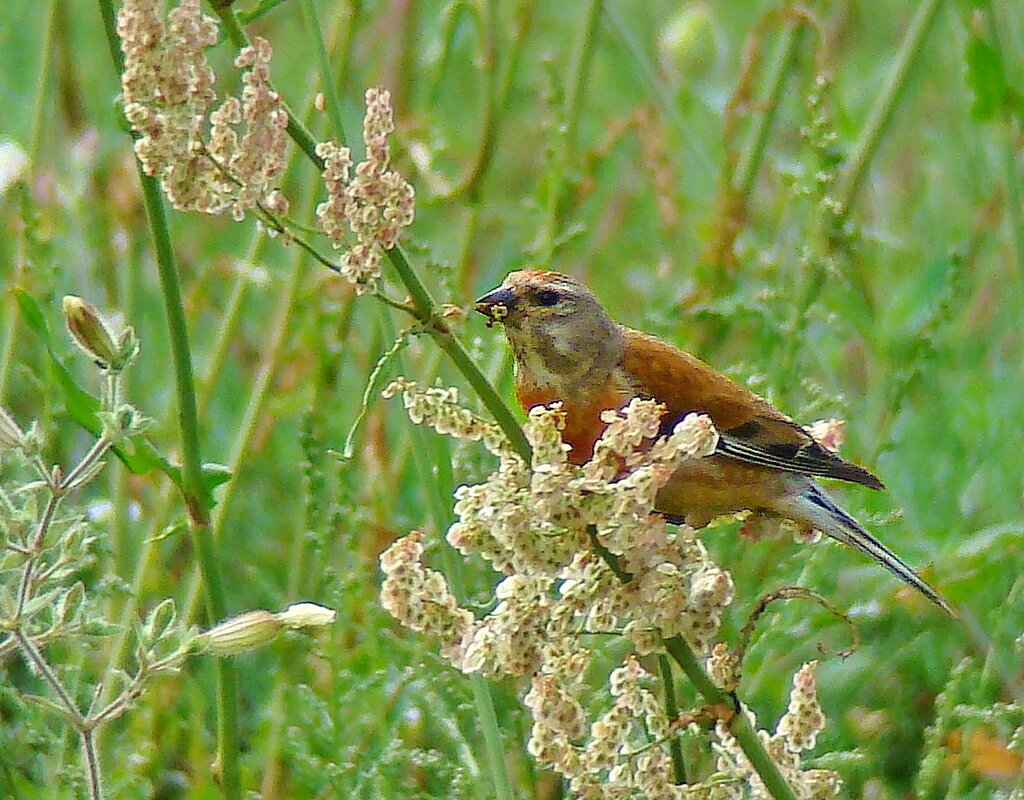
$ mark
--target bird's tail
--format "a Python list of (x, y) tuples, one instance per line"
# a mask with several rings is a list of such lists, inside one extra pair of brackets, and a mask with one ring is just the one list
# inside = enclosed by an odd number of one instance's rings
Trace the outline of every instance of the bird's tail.
[(801, 493), (788, 496), (780, 505), (778, 509), (783, 515), (795, 521), (807, 523), (823, 533), (860, 551), (879, 563), (899, 578), (917, 590), (952, 616), (957, 616), (949, 604), (908, 565), (866, 530), (851, 516), (836, 504), (828, 494), (816, 484), (809, 481), (805, 490)]

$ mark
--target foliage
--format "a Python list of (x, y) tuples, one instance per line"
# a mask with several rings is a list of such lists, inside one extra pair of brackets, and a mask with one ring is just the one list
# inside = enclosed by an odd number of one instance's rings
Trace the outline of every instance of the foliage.
[[(434, 2), (238, 2), (249, 33), (273, 45), (272, 85), (258, 74), (269, 56), (258, 46), (237, 69), (238, 33), (222, 8), (218, 43), (207, 51), (221, 97), (274, 91), (314, 138), (288, 145), (286, 166), (269, 157), (252, 169), (262, 188), (248, 195), (221, 171), (204, 175), (248, 221), (172, 211), (168, 226), (196, 378), (195, 447), (178, 427), (180, 356), (161, 258), (122, 114), (99, 4), (15, 1), (4, 6), (0, 77), (5, 110), (0, 146), (0, 401), (23, 431), (35, 419), (49, 466), (80, 463), (104, 428), (92, 396), (96, 370), (57, 335), (66, 293), (124, 313), (143, 346), (121, 387), (154, 421), (119, 441), (115, 459), (74, 497), (53, 543), (82, 541), (44, 616), (79, 605), (111, 629), (46, 644), (42, 651), (84, 709), (95, 686), (133, 665), (119, 641), (171, 597), (183, 631), (248, 611), (310, 600), (338, 610), (338, 621), (313, 640), (288, 634), (234, 661), (241, 786), (269, 797), (338, 796), (420, 797), (559, 796), (560, 784), (528, 757), (523, 679), (468, 680), (436, 656), (436, 643), (398, 627), (379, 604), (378, 554), (413, 529), (423, 530), (424, 560), (444, 572), (461, 605), (481, 619), (492, 609), (495, 575), (479, 558), (459, 559), (444, 542), (457, 485), (481, 484), (495, 467), (484, 447), (424, 432), (378, 392), (393, 376), (457, 387), (479, 417), (493, 414), (466, 362), (474, 364), (511, 400), (503, 340), (466, 315), (472, 298), (524, 263), (546, 263), (585, 279), (618, 319), (678, 342), (757, 389), (803, 422), (831, 415), (847, 419), (845, 455), (883, 476), (889, 493), (847, 492), (843, 504), (943, 591), (963, 613), (963, 625), (945, 619), (874, 566), (835, 546), (742, 536), (740, 521), (722, 520), (699, 534), (712, 559), (731, 573), (737, 597), (721, 616), (721, 636), (734, 642), (763, 595), (791, 584), (807, 587), (849, 613), (863, 644), (843, 659), (847, 627), (803, 600), (769, 605), (746, 648), (739, 694), (761, 720), (781, 718), (799, 665), (817, 657), (818, 701), (828, 718), (810, 765), (841, 773), (849, 796), (994, 797), (1022, 791), (1020, 718), (1024, 445), (1018, 421), (1024, 416), (1024, 213), (1020, 186), (1024, 11), (1011, 2), (817, 3)], [(97, 731), (110, 796), (216, 797), (220, 671), (212, 658), (189, 658), (183, 670), (151, 682), (132, 710)], [(400, 234), (407, 260), (354, 265), (376, 281), (377, 303), (330, 270), (331, 243), (317, 232), (317, 205), (329, 199), (311, 143), (336, 140), (355, 164), (375, 159), (360, 143), (366, 88), (390, 88), (395, 112), (390, 151), (375, 163), (401, 174), (416, 191), (415, 221)], [(0, 795), (72, 797), (84, 780), (77, 742), (49, 708), (24, 703), (41, 678), (7, 645), (0, 656)], [(6, 495), (43, 509), (47, 490), (30, 464), (4, 451), (2, 480)], [(196, 530), (207, 537), (222, 579), (223, 614), (205, 610), (209, 573)], [(583, 702), (604, 711), (603, 679), (627, 654), (609, 643)], [(681, 738), (689, 763), (709, 758), (704, 732)], [(697, 691), (677, 680), (681, 708), (699, 706)], [(406, 191), (397, 186), (391, 217), (407, 221)], [(336, 197), (366, 198), (343, 179)]]

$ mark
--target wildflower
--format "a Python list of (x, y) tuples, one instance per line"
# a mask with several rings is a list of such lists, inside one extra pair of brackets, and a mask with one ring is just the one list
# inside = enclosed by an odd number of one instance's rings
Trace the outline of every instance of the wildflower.
[(845, 421), (834, 418), (819, 420), (804, 428), (820, 446), (832, 452), (838, 452), (845, 439), (844, 431)]
[(441, 641), (441, 654), (458, 665), (462, 659), (462, 642), (473, 622), (472, 613), (458, 606), (442, 574), (426, 568), (421, 563), (423, 549), (418, 532), (397, 541), (380, 556), (380, 564), (385, 576), (381, 589), (381, 605), (401, 623), (419, 632), (436, 637)]

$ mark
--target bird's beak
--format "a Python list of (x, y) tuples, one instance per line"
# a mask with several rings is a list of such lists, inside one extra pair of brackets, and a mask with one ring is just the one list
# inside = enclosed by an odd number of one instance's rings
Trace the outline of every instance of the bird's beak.
[(476, 311), (488, 318), (488, 326), (505, 319), (512, 310), (515, 300), (515, 296), (512, 290), (504, 286), (500, 286), (477, 299), (474, 306)]

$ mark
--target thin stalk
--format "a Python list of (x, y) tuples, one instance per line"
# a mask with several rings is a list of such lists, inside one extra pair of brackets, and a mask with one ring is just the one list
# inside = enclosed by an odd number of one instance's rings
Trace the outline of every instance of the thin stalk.
[[(463, 564), (455, 550), (444, 539), (444, 533), (453, 521), (449, 507), (450, 499), (455, 490), (451, 477), (450, 460), (441, 450), (447, 443), (440, 439), (435, 448), (429, 446), (426, 433), (422, 426), (414, 425), (410, 428), (413, 441), (413, 452), (426, 494), (425, 499), (442, 543), (441, 550), (445, 574), (457, 600), (465, 600)], [(491, 688), (482, 676), (475, 674), (470, 676), (469, 681), (484, 740), (484, 746), (497, 800), (511, 800), (514, 796), (505, 760), (503, 741), (496, 714)], [(394, 328), (387, 310), (381, 309), (381, 324), (386, 338), (395, 336)], [(432, 451), (438, 456), (433, 464), (427, 456)], [(403, 361), (403, 353), (398, 353), (399, 364)]]
[[(515, 416), (498, 395), (489, 382), (469, 356), (459, 340), (453, 335), (440, 315), (436, 304), (425, 285), (407, 259), (399, 245), (385, 252), (412, 300), (418, 319), (425, 324), (428, 332), (439, 346), (445, 351), (488, 409), (509, 440), (518, 451), (529, 452), (529, 446)], [(319, 169), (323, 169), (323, 161), (315, 152), (315, 143), (312, 136), (290, 111), (288, 133)], [(218, 4), (213, 8), (224, 25), (230, 40), (239, 47), (247, 46), (248, 40), (230, 6)]]
[[(304, 251), (296, 249), (292, 272), (278, 306), (274, 321), (266, 341), (261, 349), (262, 356), (258, 372), (250, 390), (248, 401), (232, 445), (228, 465), (231, 478), (222, 486), (220, 501), (213, 513), (210, 529), (211, 538), (216, 542), (220, 541), (234, 495), (238, 488), (239, 480), (257, 425), (265, 410), (272, 383), (291, 323), (304, 277), (307, 273), (307, 255)], [(201, 574), (194, 573), (189, 585), (184, 606), (186, 620), (195, 618), (201, 583)]]
[(86, 763), (89, 795), (92, 800), (99, 800), (103, 795), (99, 757), (94, 738), (94, 729), (80, 732), (84, 759)]
[[(175, 378), (182, 457), (182, 493), (188, 510), (193, 547), (200, 567), (208, 620), (211, 624), (227, 616), (227, 607), (218, 557), (209, 526), (209, 514), (213, 501), (202, 475), (195, 390), (185, 314), (163, 201), (157, 181), (144, 174), (139, 164), (139, 175), (157, 259), (157, 265), (167, 320)], [(216, 659), (218, 754), (223, 792), (229, 800), (240, 800), (242, 795), (237, 734), (238, 723), (236, 670), (230, 659)], [(111, 0), (100, 0), (101, 4)]]
[(921, 0), (882, 88), (839, 179), (836, 191), (836, 199), (841, 203), (842, 215), (848, 215), (865, 177), (868, 165), (892, 116), (897, 103), (901, 96), (916, 62), (923, 49), (924, 40), (936, 16), (942, 0)]
[[(670, 723), (675, 723), (680, 717), (675, 695), (675, 689), (671, 663), (664, 654), (659, 654), (658, 658), (659, 668), (664, 688), (665, 708)], [(678, 786), (687, 783), (685, 762), (680, 741), (678, 735), (672, 735), (669, 740), (669, 744), (675, 781)]]
[[(175, 260), (159, 183), (145, 174), (140, 163), (137, 167), (157, 262), (158, 273), (165, 307), (174, 373), (182, 456), (182, 494), (188, 510), (193, 547), (201, 569), (210, 623), (226, 617), (226, 604), (217, 553), (208, 526), (212, 497), (203, 480), (195, 389), (187, 327)], [(241, 800), (241, 785), (237, 733), (238, 723), (236, 673), (234, 666), (228, 659), (216, 659), (218, 754), (223, 792), (229, 800)], [(111, 56), (118, 74), (123, 71), (124, 61), (116, 34), (115, 15), (112, 0), (98, 0)]]
[(610, 31), (617, 39), (621, 47), (634, 62), (639, 78), (668, 120), (674, 125), (684, 144), (693, 157), (700, 178), (709, 184), (714, 181), (715, 170), (713, 163), (680, 111), (677, 103), (665, 87), (664, 81), (658, 76), (657, 71), (633, 35), (627, 28), (613, 5), (605, 3), (603, 11), (603, 15)]
[(801, 39), (801, 35), (808, 21), (802, 16), (790, 17), (783, 30), (767, 82), (768, 87), (765, 96), (758, 106), (764, 111), (755, 118), (750, 135), (750, 144), (744, 152), (738, 165), (732, 188), (741, 204), (748, 200), (762, 162), (767, 141), (780, 103), (782, 92), (793, 66)]
[[(1020, 174), (1016, 149), (1014, 144), (1016, 131), (1015, 118), (1008, 105), (1004, 104), (1003, 113), (1003, 121), (1005, 129), (1004, 156), (1007, 190), (1007, 203), (1010, 225), (1012, 232), (1018, 269), (1024, 276), (1024, 210), (1022, 206)], [(1006, 59), (1001, 40), (996, 12), (990, 0), (984, 0), (984, 7), (990, 39), (999, 62), (999, 69), (1005, 71)]]
[(300, 6), (304, 23), (309, 27), (314, 41), (318, 74), (326, 104), (326, 110), (338, 142), (343, 146), (346, 142), (347, 138), (344, 131), (338, 94), (331, 68), (329, 59), (321, 27), (316, 14), (316, 10), (312, 0), (301, 0)]
[(764, 748), (755, 730), (742, 710), (736, 694), (719, 688), (709, 677), (694, 652), (681, 637), (673, 637), (665, 640), (666, 649), (683, 670), (698, 691), (711, 705), (723, 707), (727, 715), (727, 726), (769, 792), (775, 800), (797, 800), (795, 795), (776, 765)]
[[(49, 65), (55, 39), (55, 29), (62, 4), (50, 0), (47, 27), (44, 33), (37, 72), (38, 77), (33, 108), (31, 143), (28, 152), (28, 169), (31, 174), (37, 167), (42, 133), (49, 121), (45, 113), (45, 103), (51, 72)], [(21, 317), (17, 310), (13, 292), (4, 301), (7, 306), (0, 338), (0, 405), (5, 397), (8, 379), (18, 335), (18, 323)], [(21, 283), (29, 260), (24, 253), (25, 243), (24, 237), (20, 237), (16, 254), (13, 280), (10, 285), (15, 286)]]
[(538, 251), (538, 258), (541, 264), (551, 264), (555, 243), (560, 227), (560, 213), (562, 191), (569, 160), (573, 150), (582, 102), (583, 87), (588, 75), (604, 0), (590, 0), (586, 7), (579, 35), (575, 44), (569, 65), (564, 92), (564, 102), (561, 121), (564, 129), (559, 131), (546, 188), (546, 211), (544, 225), (540, 238), (541, 244)]

